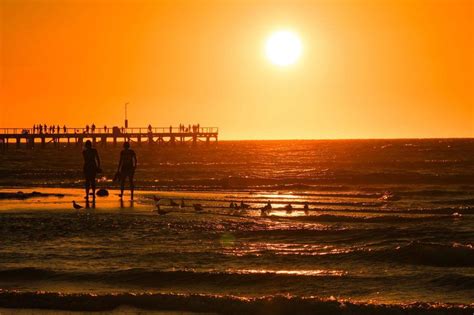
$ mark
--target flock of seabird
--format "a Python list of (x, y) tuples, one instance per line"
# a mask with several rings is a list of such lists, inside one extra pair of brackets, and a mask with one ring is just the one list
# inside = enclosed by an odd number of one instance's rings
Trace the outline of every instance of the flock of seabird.
[[(183, 198), (180, 203), (175, 202), (172, 198), (167, 198), (169, 201), (169, 205), (171, 208), (165, 210), (160, 207), (160, 202), (165, 199), (153, 195), (153, 200), (155, 204), (155, 208), (153, 211), (160, 215), (165, 215), (176, 210), (176, 208), (182, 209), (187, 207)], [(229, 206), (230, 209), (238, 210), (242, 210), (251, 209), (251, 205), (247, 204), (242, 201), (239, 204), (232, 201)], [(273, 208), (270, 200), (266, 205), (260, 208), (258, 208), (261, 216), (269, 216)], [(191, 205), (197, 213), (201, 213), (204, 209), (203, 205), (199, 203), (195, 203)], [(289, 203), (282, 209), (286, 210), (286, 214), (291, 214), (294, 209), (291, 203)], [(74, 209), (79, 210), (85, 208), (74, 201), (72, 201)], [(310, 214), (309, 213), (309, 204), (305, 201), (303, 208), (306, 215)]]

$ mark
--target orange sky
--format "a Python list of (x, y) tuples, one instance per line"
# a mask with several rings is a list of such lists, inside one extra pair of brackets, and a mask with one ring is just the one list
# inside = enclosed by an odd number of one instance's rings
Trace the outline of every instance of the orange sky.
[[(247, 0), (196, 1), (86, 0), (0, 0), (1, 72), (0, 127), (30, 126), (34, 123), (56, 123), (78, 126), (93, 122), (98, 125), (123, 125), (123, 103), (129, 102), (129, 121), (132, 126), (168, 126), (172, 124), (199, 122), (203, 126), (220, 126), (220, 139), (368, 138), (399, 137), (474, 137), (474, 1), (468, 0), (372, 0), (251, 1)], [(272, 32), (288, 28), (300, 35), (303, 46), (302, 58), (295, 64), (283, 69), (271, 64), (264, 55), (265, 40)]]

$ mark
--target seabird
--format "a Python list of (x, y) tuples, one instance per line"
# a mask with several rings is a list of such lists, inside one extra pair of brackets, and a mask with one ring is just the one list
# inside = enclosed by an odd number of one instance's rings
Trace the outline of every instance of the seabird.
[(84, 207), (78, 204), (74, 201), (72, 201), (72, 202), (74, 209), (78, 210), (83, 208)]
[(263, 207), (260, 209), (267, 211), (272, 209), (272, 206), (269, 200), (268, 203)]
[(245, 209), (249, 208), (251, 206), (247, 204), (246, 204), (242, 201), (241, 200), (240, 207), (240, 208)]
[(156, 212), (160, 215), (165, 215), (171, 212), (171, 210), (167, 211), (161, 209), (159, 205), (157, 203), (156, 208), (157, 206)]

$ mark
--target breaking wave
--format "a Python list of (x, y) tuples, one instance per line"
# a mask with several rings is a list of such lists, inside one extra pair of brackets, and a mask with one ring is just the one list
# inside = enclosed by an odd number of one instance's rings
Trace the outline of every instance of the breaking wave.
[(215, 313), (220, 314), (351, 314), (444, 314), (471, 314), (474, 310), (474, 305), (445, 304), (437, 303), (383, 304), (355, 302), (333, 298), (303, 297), (283, 296), (279, 295), (254, 298), (248, 298), (233, 296), (194, 294), (153, 293), (86, 294), (69, 294), (53, 292), (34, 292), (0, 291), (0, 306), (10, 308), (27, 308), (78, 311), (110, 311), (124, 305), (147, 310), (159, 310)]

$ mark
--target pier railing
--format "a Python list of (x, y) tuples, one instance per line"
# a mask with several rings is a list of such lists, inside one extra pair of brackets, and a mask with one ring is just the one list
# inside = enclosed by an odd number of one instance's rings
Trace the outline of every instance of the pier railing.
[(48, 125), (46, 129), (28, 128), (0, 128), (0, 134), (9, 135), (36, 134), (60, 135), (63, 134), (99, 134), (112, 135), (116, 133), (123, 134), (140, 134), (144, 135), (149, 133), (156, 134), (167, 134), (174, 133), (172, 134), (191, 133), (207, 133), (211, 134), (218, 133), (218, 127), (184, 127), (184, 128), (169, 126), (171, 127), (151, 127), (115, 128), (104, 127), (92, 129), (90, 126), (89, 129), (82, 127), (76, 127), (78, 128), (55, 126), (54, 129)]
[(199, 142), (210, 143), (212, 139), (217, 143), (219, 129), (216, 127), (185, 126), (177, 127), (172, 126), (166, 127), (139, 127), (123, 128), (115, 126), (111, 128), (106, 127), (94, 128), (81, 127), (77, 128), (56, 126), (41, 128), (0, 128), (0, 149), (3, 151), (8, 148), (11, 141), (15, 142), (18, 149), (24, 144), (28, 148), (32, 148), (38, 144), (44, 148), (46, 144), (51, 143), (57, 146), (62, 143), (81, 145), (85, 141), (90, 140), (95, 144), (99, 143), (105, 146), (109, 141), (116, 145), (118, 141), (131, 141), (140, 144), (144, 142), (151, 144), (164, 144), (191, 143), (195, 144)]

